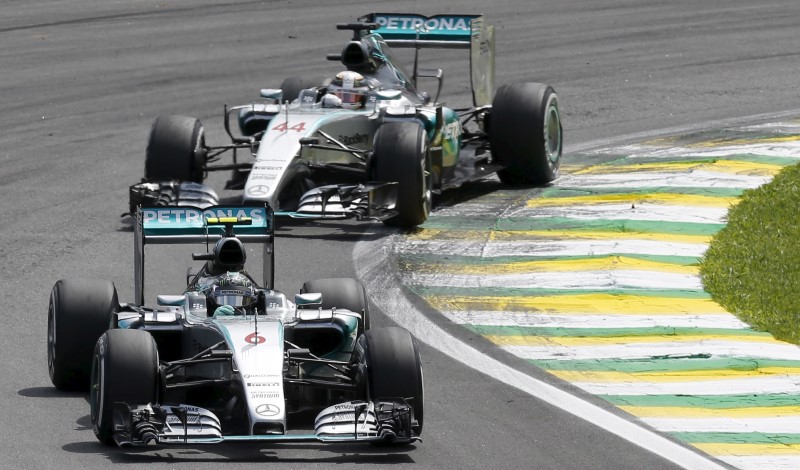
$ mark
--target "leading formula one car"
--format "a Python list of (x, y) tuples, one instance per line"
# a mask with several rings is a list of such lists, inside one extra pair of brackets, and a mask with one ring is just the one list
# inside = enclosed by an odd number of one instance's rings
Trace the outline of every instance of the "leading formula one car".
[[(351, 278), (334, 278), (306, 281), (293, 300), (273, 288), (273, 212), (267, 205), (258, 207), (138, 208), (135, 213), (135, 302), (120, 304), (113, 283), (99, 280), (69, 279), (57, 281), (51, 293), (48, 317), (48, 365), (52, 383), (61, 390), (90, 390), (91, 420), (96, 437), (106, 445), (131, 446), (150, 444), (199, 444), (238, 441), (294, 441), (412, 443), (418, 440), (423, 426), (423, 382), (420, 358), (415, 338), (405, 328), (370, 328), (368, 304), (362, 284)], [(214, 244), (211, 250), (193, 254), (193, 259), (205, 261), (198, 273), (187, 276), (187, 288), (179, 295), (158, 295), (155, 308), (144, 307), (144, 248), (152, 244), (193, 243)], [(263, 243), (263, 287), (244, 270), (246, 255), (243, 243)]]
[[(353, 36), (341, 52), (327, 57), (343, 64), (345, 70), (328, 80), (294, 77), (285, 80), (280, 88), (260, 90), (264, 102), (226, 108), (224, 112), (224, 126), (233, 143), (215, 147), (206, 144), (203, 125), (196, 119), (183, 116), (160, 116), (153, 124), (146, 153), (144, 179), (131, 187), (130, 208), (138, 204), (199, 205), (217, 203), (217, 193), (202, 183), (209, 171), (234, 170), (227, 189), (243, 189), (243, 204), (267, 202), (280, 215), (311, 218), (374, 218), (395, 226), (412, 227), (426, 222), (434, 194), (495, 173), (506, 183), (545, 184), (557, 177), (562, 151), (562, 132), (558, 98), (552, 87), (541, 83), (510, 84), (494, 89), (494, 29), (479, 15), (441, 15), (426, 17), (420, 15), (375, 13), (359, 18), (359, 22), (336, 25), (339, 29), (352, 31)], [(420, 48), (469, 48), (473, 106), (461, 109), (447, 107), (438, 102), (443, 78), (442, 69), (426, 70), (417, 67)], [(393, 57), (390, 47), (415, 47), (414, 68), (408, 75)], [(433, 98), (416, 87), (420, 77), (438, 81), (438, 90)], [(216, 164), (221, 154), (232, 151), (232, 164)], [(237, 119), (239, 133), (232, 133), (230, 119)], [(241, 161), (236, 151), (245, 151), (247, 161)]]

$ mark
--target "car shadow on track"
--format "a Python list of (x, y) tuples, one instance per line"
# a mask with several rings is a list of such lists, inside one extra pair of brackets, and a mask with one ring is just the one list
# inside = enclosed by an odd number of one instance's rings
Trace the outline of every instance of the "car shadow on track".
[[(264, 463), (294, 463), (302, 465), (339, 464), (364, 464), (383, 465), (416, 463), (409, 453), (415, 450), (415, 445), (392, 446), (388, 445), (372, 445), (365, 443), (344, 443), (328, 444), (315, 442), (262, 444), (246, 443), (227, 443), (191, 446), (152, 446), (117, 448), (106, 447), (96, 441), (92, 432), (91, 417), (87, 414), (77, 419), (75, 430), (86, 433), (86, 441), (69, 443), (62, 446), (63, 451), (78, 454), (92, 454), (105, 455), (110, 462), (128, 464), (212, 462), (225, 463), (241, 462)], [(84, 392), (64, 392), (51, 387), (33, 387), (19, 390), (18, 395), (31, 398), (61, 398), (66, 397), (83, 398), (88, 403), (88, 394)]]
[(415, 445), (399, 446), (374, 446), (366, 443), (362, 444), (287, 443), (271, 445), (248, 443), (226, 443), (191, 446), (152, 446), (117, 448), (106, 447), (95, 441), (69, 443), (61, 447), (64, 451), (79, 454), (92, 454), (105, 455), (110, 462), (119, 464), (190, 463), (194, 462), (211, 463), (231, 463), (238, 462), (261, 463), (294, 463), (302, 465), (339, 464), (368, 464), (379, 465), (416, 463), (409, 453), (415, 449)]
[(465, 183), (457, 189), (444, 191), (434, 198), (434, 211), (453, 206), (474, 200), (503, 189), (527, 189), (529, 188), (516, 187), (505, 185), (495, 178), (484, 179)]
[(88, 397), (88, 392), (75, 392), (61, 391), (52, 386), (45, 386), (43, 387), (32, 387), (19, 390), (18, 395), (28, 398), (48, 398), (71, 397), (80, 397), (84, 396)]

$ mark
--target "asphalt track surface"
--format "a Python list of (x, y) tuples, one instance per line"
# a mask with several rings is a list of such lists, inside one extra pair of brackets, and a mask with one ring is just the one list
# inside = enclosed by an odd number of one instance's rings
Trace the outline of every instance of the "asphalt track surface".
[[(340, 68), (323, 56), (339, 49), (347, 37), (332, 26), (377, 9), (424, 13), (484, 13), (497, 28), (497, 83), (537, 81), (553, 84), (561, 99), (567, 152), (597, 144), (740, 117), (800, 109), (796, 92), (800, 68), (796, 22), (800, 9), (796, 1), (654, 1), (624, 0), (454, 2), (340, 2), (320, 7), (309, 1), (247, 2), (15, 1), (0, 2), (0, 97), (0, 173), (2, 309), (5, 319), (0, 338), (4, 361), (0, 409), (0, 468), (107, 468), (113, 462), (131, 468), (317, 468), (339, 465), (364, 465), (403, 468), (677, 468), (673, 463), (447, 357), (423, 344), (427, 417), (423, 443), (408, 449), (313, 445), (241, 446), (125, 451), (102, 448), (91, 433), (86, 396), (56, 392), (48, 380), (46, 364), (46, 312), (49, 290), (57, 279), (74, 275), (114, 280), (122, 299), (132, 299), (132, 235), (118, 215), (126, 209), (127, 186), (142, 175), (144, 149), (151, 121), (159, 114), (186, 114), (203, 119), (211, 143), (225, 143), (220, 120), (223, 103), (240, 104), (255, 99), (259, 88), (278, 85), (285, 77), (301, 74), (330, 75)], [(277, 243), (277, 288), (295, 293), (306, 278), (356, 275), (352, 259), (355, 242), (386, 236), (383, 226), (346, 223), (295, 224), (282, 224)], [(151, 293), (178, 290), (189, 252), (158, 251), (148, 277)], [(445, 71), (445, 97), (449, 104), (467, 104), (466, 56), (454, 50), (430, 54)], [(375, 303), (373, 326), (392, 325), (392, 307)], [(526, 374), (561, 386), (537, 369), (516, 364)], [(212, 175), (211, 184), (222, 187), (226, 174)], [(470, 187), (477, 195), (493, 189), (489, 184)], [(488, 355), (499, 355), (475, 339)]]

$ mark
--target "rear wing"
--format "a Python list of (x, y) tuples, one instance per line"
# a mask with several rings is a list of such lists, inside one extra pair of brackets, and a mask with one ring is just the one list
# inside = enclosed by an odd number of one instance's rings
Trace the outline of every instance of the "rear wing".
[(494, 92), (495, 65), (494, 60), (495, 43), (494, 36), (494, 27), (485, 23), (483, 15), (436, 15), (428, 17), (416, 14), (388, 13), (373, 13), (359, 18), (360, 22), (376, 23), (379, 27), (372, 32), (379, 34), (389, 46), (401, 48), (437, 48), (470, 49), (470, 59), (471, 83), (474, 105), (479, 107), (491, 104)]
[(264, 245), (263, 254), (263, 286), (272, 289), (274, 281), (274, 212), (267, 204), (256, 206), (213, 206), (203, 209), (188, 206), (176, 207), (137, 207), (134, 214), (134, 244), (135, 302), (139, 305), (144, 305), (145, 246), (156, 244), (183, 244), (204, 243), (208, 248), (226, 235), (226, 225), (230, 226), (229, 219), (234, 218), (244, 223), (232, 225), (232, 230), (236, 237), (244, 243), (260, 243)]

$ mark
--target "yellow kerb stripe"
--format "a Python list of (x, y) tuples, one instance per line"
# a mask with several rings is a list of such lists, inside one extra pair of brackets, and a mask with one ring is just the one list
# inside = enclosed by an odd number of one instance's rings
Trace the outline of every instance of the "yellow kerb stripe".
[(652, 204), (679, 206), (710, 207), (727, 208), (737, 203), (740, 198), (732, 197), (720, 197), (697, 195), (673, 194), (638, 194), (625, 193), (621, 194), (606, 194), (549, 198), (536, 198), (528, 200), (526, 204), (528, 208), (552, 206), (581, 205), (591, 205), (615, 203), (615, 204), (624, 203), (635, 205), (647, 203)]
[(572, 174), (611, 174), (637, 172), (678, 172), (701, 171), (757, 176), (774, 176), (785, 166), (773, 164), (721, 159), (713, 162), (680, 162), (647, 163), (628, 165), (598, 165), (586, 167), (578, 170)]
[(800, 418), (800, 406), (749, 407), (745, 408), (721, 408), (677, 407), (648, 407), (620, 406), (619, 408), (631, 414), (641, 418), (767, 418), (786, 417), (790, 416)]
[(665, 370), (645, 372), (629, 373), (613, 371), (575, 371), (549, 370), (550, 373), (564, 380), (572, 382), (593, 382), (606, 383), (629, 382), (650, 382), (657, 383), (709, 381), (731, 378), (765, 377), (771, 375), (800, 375), (800, 368), (780, 367), (766, 367), (750, 370), (723, 369), (715, 370), (665, 371)]
[(774, 344), (787, 344), (768, 336), (742, 335), (673, 335), (639, 336), (597, 337), (552, 337), (530, 336), (500, 335), (485, 335), (487, 339), (501, 346), (530, 346), (534, 347), (545, 346), (563, 346), (570, 347), (595, 346), (622, 345), (644, 343), (679, 343), (718, 340), (753, 343)]
[(475, 306), (480, 306), (480, 310), (507, 311), (538, 311), (556, 314), (563, 313), (612, 314), (630, 314), (679, 315), (728, 314), (726, 310), (710, 299), (691, 299), (602, 294), (581, 294), (579, 295), (547, 296), (511, 296), (507, 297), (491, 296), (430, 296), (425, 298), (431, 305), (440, 310), (476, 310)]
[(717, 456), (723, 456), (727, 455), (736, 456), (745, 456), (752, 455), (756, 456), (775, 455), (800, 455), (800, 444), (782, 444), (778, 443), (772, 444), (755, 444), (733, 443), (691, 443), (691, 445), (710, 455)]

